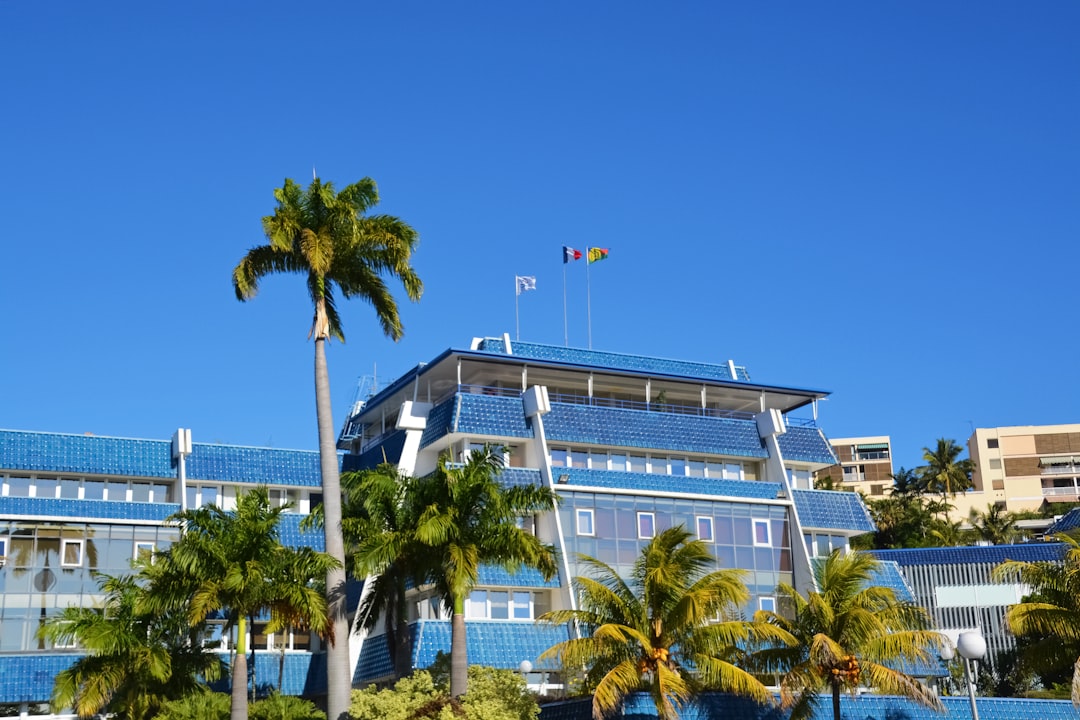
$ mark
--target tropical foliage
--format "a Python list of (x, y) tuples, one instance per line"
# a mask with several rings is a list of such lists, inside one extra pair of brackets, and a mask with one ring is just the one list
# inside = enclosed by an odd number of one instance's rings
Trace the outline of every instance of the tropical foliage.
[(221, 676), (221, 663), (217, 656), (203, 648), (197, 640), (197, 628), (190, 625), (187, 607), (181, 603), (159, 612), (148, 611), (145, 606), (148, 579), (144, 573), (121, 577), (100, 575), (97, 582), (104, 597), (101, 607), (91, 608), (68, 607), (42, 627), (41, 635), (54, 644), (68, 646), (76, 643), (86, 655), (56, 677), (51, 704), (54, 711), (72, 706), (81, 718), (105, 712), (120, 720), (143, 720), (150, 717), (166, 702), (198, 690), (201, 678), (212, 680)]
[(715, 689), (746, 695), (764, 703), (771, 697), (760, 681), (743, 668), (746, 650), (761, 642), (782, 643), (795, 641), (789, 631), (776, 625), (742, 620), (738, 611), (750, 598), (740, 570), (711, 570), (716, 564), (706, 545), (679, 526), (660, 533), (644, 547), (628, 579), (622, 579), (613, 568), (594, 558), (582, 557), (582, 562), (592, 570), (591, 576), (574, 578), (580, 609), (548, 612), (539, 620), (554, 624), (576, 623), (586, 636), (568, 640), (546, 651), (540, 658), (557, 658), (565, 669), (585, 668), (587, 688), (593, 692), (593, 717), (598, 719), (615, 714), (626, 694), (645, 689), (651, 694), (661, 720), (677, 718), (678, 709), (700, 690)]
[(294, 627), (324, 633), (329, 629), (325, 599), (317, 583), (336, 562), (328, 555), (308, 548), (292, 549), (280, 543), (279, 526), (285, 507), (271, 507), (266, 488), (260, 487), (237, 496), (235, 512), (208, 505), (176, 514), (172, 519), (180, 523), (183, 530), (180, 540), (158, 557), (154, 567), (152, 590), (141, 601), (142, 610), (150, 613), (174, 611), (186, 607), (189, 623), (196, 628), (212, 613), (224, 613), (227, 632), (235, 627), (236, 641), (232, 672), (232, 718), (246, 720), (248, 674), (246, 638), (249, 619), (268, 612), (267, 633), (280, 633)]
[(1031, 592), (1022, 602), (1009, 608), (1006, 614), (1006, 621), (1011, 631), (1020, 639), (1025, 659), (1035, 671), (1045, 675), (1051, 675), (1073, 666), (1071, 696), (1074, 704), (1080, 705), (1080, 541), (1067, 535), (1060, 535), (1055, 538), (1066, 545), (1062, 563), (1043, 561), (1005, 561), (994, 570), (994, 579), (1015, 581), (1030, 588)]
[(392, 689), (379, 689), (373, 686), (354, 692), (349, 714), (353, 720), (419, 720), (423, 718), (442, 720), (523, 720), (534, 720), (539, 714), (539, 708), (521, 676), (511, 671), (471, 665), (468, 669), (469, 677), (469, 693), (459, 700), (451, 696), (447, 684), (434, 680), (430, 672), (420, 671), (397, 682)]
[(903, 695), (931, 708), (942, 709), (935, 692), (896, 667), (935, 660), (942, 636), (931, 630), (928, 616), (922, 608), (898, 600), (892, 589), (872, 584), (877, 561), (867, 554), (855, 552), (844, 555), (836, 551), (814, 569), (819, 590), (809, 592), (805, 597), (786, 584), (777, 587), (778, 601), (794, 610), (790, 616), (759, 610), (754, 619), (778, 629), (798, 640), (795, 644), (764, 649), (755, 655), (755, 668), (764, 673), (781, 675), (781, 705), (791, 709), (792, 720), (814, 717), (821, 690), (831, 692), (834, 720), (840, 720), (840, 694), (865, 686), (887, 693)]
[(951, 439), (939, 438), (933, 448), (923, 448), (923, 459), (927, 464), (919, 470), (921, 491), (948, 497), (973, 487), (971, 476), (975, 465), (970, 458), (958, 459), (964, 448)]
[[(229, 693), (207, 692), (192, 693), (180, 699), (167, 702), (155, 717), (155, 720), (229, 720), (231, 699)], [(311, 702), (297, 697), (274, 694), (256, 701), (250, 706), (249, 720), (326, 720), (326, 715)]]
[(1024, 538), (1026, 533), (1017, 526), (1017, 519), (1014, 513), (1008, 512), (1002, 505), (990, 504), (984, 512), (972, 508), (969, 514), (969, 521), (974, 533), (979, 539), (992, 544), (1010, 544)]
[[(450, 692), (453, 697), (464, 695), (468, 687), (464, 613), (466, 599), (477, 583), (480, 564), (488, 563), (501, 564), (512, 570), (525, 566), (536, 568), (548, 579), (557, 573), (554, 549), (517, 524), (521, 518), (554, 509), (557, 498), (549, 488), (533, 485), (503, 486), (497, 478), (503, 467), (503, 448), (489, 445), (472, 452), (464, 464), (452, 464), (444, 456), (433, 475), (414, 481), (407, 504), (414, 508), (415, 529), (391, 543), (398, 548), (412, 548), (415, 541), (423, 546), (424, 567), (446, 609), (451, 613), (451, 667)], [(370, 569), (388, 565), (399, 556), (382, 537), (369, 537), (359, 548), (357, 556)]]
[(377, 187), (372, 178), (365, 178), (338, 191), (315, 177), (306, 190), (288, 178), (274, 193), (277, 204), (273, 214), (262, 219), (262, 226), (269, 244), (252, 247), (233, 270), (233, 285), (238, 300), (249, 300), (257, 294), (260, 280), (269, 275), (283, 273), (303, 275), (315, 314), (308, 337), (314, 337), (316, 405), (325, 522), (324, 531), (327, 552), (338, 562), (325, 576), (331, 624), (330, 643), (327, 653), (328, 677), (328, 708), (330, 717), (338, 720), (348, 707), (351, 682), (347, 642), (349, 626), (345, 605), (344, 543), (341, 528), (340, 483), (325, 345), (330, 338), (345, 339), (336, 300), (358, 298), (372, 305), (384, 334), (396, 341), (403, 335), (397, 304), (384, 279), (398, 279), (410, 300), (419, 300), (423, 285), (410, 264), (418, 239), (417, 231), (395, 216), (366, 214), (380, 202)]

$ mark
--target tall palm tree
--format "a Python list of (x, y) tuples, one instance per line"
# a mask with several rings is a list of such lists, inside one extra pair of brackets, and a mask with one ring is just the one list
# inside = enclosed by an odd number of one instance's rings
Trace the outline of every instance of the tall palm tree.
[(897, 600), (893, 589), (871, 585), (878, 561), (868, 554), (853, 552), (845, 555), (835, 550), (825, 561), (815, 567), (815, 577), (820, 591), (810, 591), (805, 598), (789, 585), (777, 586), (778, 598), (794, 610), (791, 618), (769, 611), (757, 611), (755, 618), (785, 631), (798, 640), (794, 646), (765, 649), (755, 655), (756, 667), (764, 673), (781, 673), (781, 704), (791, 709), (791, 720), (800, 720), (813, 717), (821, 689), (831, 691), (834, 720), (840, 720), (840, 695), (842, 691), (854, 692), (859, 686), (867, 686), (886, 693), (904, 695), (928, 707), (941, 710), (942, 706), (935, 693), (916, 679), (896, 669), (894, 665), (905, 663), (928, 663), (938, 656), (935, 650), (942, 643), (941, 636), (930, 628), (930, 620), (923, 608)]
[(233, 271), (233, 283), (237, 298), (244, 301), (256, 296), (260, 279), (275, 272), (304, 274), (315, 313), (309, 336), (314, 337), (316, 409), (325, 522), (324, 527), (326, 551), (339, 562), (327, 575), (326, 584), (332, 627), (327, 655), (328, 679), (328, 718), (338, 720), (348, 711), (351, 685), (348, 651), (349, 624), (345, 604), (344, 543), (341, 532), (341, 493), (325, 346), (331, 337), (345, 342), (335, 296), (362, 299), (372, 305), (384, 334), (396, 341), (404, 333), (395, 300), (383, 277), (397, 278), (411, 300), (419, 300), (423, 285), (409, 263), (419, 238), (413, 228), (393, 215), (366, 215), (379, 201), (377, 186), (369, 177), (335, 192), (332, 183), (323, 183), (316, 177), (305, 191), (289, 178), (274, 194), (277, 204), (273, 215), (262, 218), (263, 230), (270, 243), (250, 249)]
[(450, 692), (453, 697), (464, 695), (467, 689), (467, 656), (464, 615), (465, 601), (477, 583), (479, 566), (484, 563), (500, 563), (512, 570), (524, 565), (536, 568), (548, 579), (557, 573), (554, 549), (517, 525), (520, 518), (554, 509), (557, 498), (549, 488), (535, 485), (505, 487), (497, 480), (503, 465), (503, 448), (488, 445), (474, 451), (463, 465), (452, 465), (446, 457), (442, 458), (435, 473), (416, 482), (417, 523), (414, 536), (424, 547), (430, 569), (429, 576), (445, 607), (451, 614), (451, 665)]
[(980, 539), (996, 545), (1010, 544), (1023, 537), (1024, 532), (1015, 526), (1017, 519), (1014, 513), (1006, 511), (1001, 505), (989, 504), (986, 511), (980, 511), (972, 507), (969, 513), (969, 522)]
[(716, 563), (703, 541), (692, 539), (682, 526), (662, 531), (645, 546), (626, 581), (612, 567), (591, 557), (582, 557), (582, 562), (591, 569), (591, 576), (574, 578), (580, 609), (545, 612), (540, 621), (553, 624), (573, 623), (586, 632), (585, 637), (562, 642), (542, 654), (540, 658), (557, 658), (564, 668), (585, 668), (587, 685), (593, 689), (593, 717), (597, 720), (615, 714), (627, 693), (648, 689), (662, 720), (678, 718), (678, 708), (703, 689), (723, 690), (749, 696), (764, 703), (771, 697), (760, 681), (741, 667), (747, 648), (762, 642), (782, 643), (795, 641), (786, 631), (775, 626), (742, 620), (738, 610), (750, 599), (740, 570), (711, 571)]
[(143, 720), (153, 716), (164, 703), (196, 691), (200, 686), (200, 678), (214, 680), (221, 676), (221, 663), (217, 655), (197, 642), (183, 606), (159, 613), (148, 612), (139, 606), (147, 591), (145, 574), (118, 577), (101, 575), (97, 579), (103, 598), (102, 605), (94, 608), (69, 607), (45, 624), (39, 634), (55, 644), (75, 644), (87, 654), (56, 676), (51, 703), (53, 710), (72, 706), (80, 717), (87, 718), (103, 712), (121, 720)]
[(942, 495), (944, 497), (969, 489), (972, 485), (971, 475), (975, 466), (971, 458), (958, 459), (964, 448), (951, 439), (940, 438), (933, 449), (923, 447), (923, 459), (927, 464), (920, 469), (921, 482), (925, 491)]
[(1056, 671), (1071, 664), (1073, 668), (1071, 694), (1074, 705), (1080, 706), (1080, 540), (1062, 533), (1054, 538), (1066, 545), (1062, 562), (1038, 561), (1007, 561), (995, 568), (993, 576), (997, 580), (1007, 580), (1028, 586), (1031, 592), (1021, 603), (1011, 606), (1005, 616), (1010, 630), (1017, 636), (1031, 641), (1025, 651), (1026, 658), (1037, 672)]
[(246, 720), (248, 674), (246, 638), (249, 618), (268, 612), (270, 618), (266, 631), (272, 633), (299, 627), (326, 633), (329, 628), (326, 601), (316, 584), (336, 562), (330, 555), (307, 548), (293, 549), (280, 544), (279, 526), (284, 507), (271, 507), (266, 487), (259, 487), (237, 496), (235, 512), (209, 505), (175, 514), (171, 519), (180, 523), (183, 531), (180, 540), (159, 556), (149, 594), (142, 601), (147, 612), (165, 611), (187, 602), (189, 621), (193, 627), (202, 624), (211, 613), (222, 611), (227, 619), (225, 631), (235, 628), (237, 637), (232, 672), (232, 720)]

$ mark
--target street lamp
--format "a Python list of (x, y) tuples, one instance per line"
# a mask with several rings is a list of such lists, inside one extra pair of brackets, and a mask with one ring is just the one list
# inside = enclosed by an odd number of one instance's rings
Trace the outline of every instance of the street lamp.
[(527, 675), (532, 672), (533, 666), (531, 662), (527, 659), (521, 661), (518, 669), (522, 676), (523, 680), (525, 680), (527, 685)]
[(979, 661), (985, 656), (987, 648), (985, 640), (977, 630), (960, 633), (957, 643), (957, 650), (964, 660), (965, 677), (968, 684), (968, 691), (973, 720), (979, 720), (975, 697), (975, 680), (970, 661)]

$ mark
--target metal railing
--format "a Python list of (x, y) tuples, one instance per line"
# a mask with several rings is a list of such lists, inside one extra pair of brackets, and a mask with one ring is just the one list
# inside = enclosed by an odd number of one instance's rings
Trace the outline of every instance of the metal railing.
[(1044, 497), (1080, 496), (1080, 488), (1076, 487), (1042, 487), (1042, 493)]

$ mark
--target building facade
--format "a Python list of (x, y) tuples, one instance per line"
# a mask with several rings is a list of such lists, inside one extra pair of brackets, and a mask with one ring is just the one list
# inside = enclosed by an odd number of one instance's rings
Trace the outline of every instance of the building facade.
[[(557, 547), (562, 571), (549, 583), (529, 571), (511, 575), (499, 568), (486, 568), (465, 610), (470, 662), (515, 669), (526, 659), (536, 668), (534, 682), (559, 680), (537, 658), (542, 651), (567, 637), (567, 629), (538, 626), (532, 621), (545, 610), (572, 607), (571, 579), (582, 572), (579, 555), (597, 558), (625, 574), (651, 537), (670, 526), (682, 525), (711, 546), (718, 568), (741, 568), (753, 598), (745, 610), (776, 609), (775, 585), (784, 582), (803, 590), (812, 588), (812, 561), (836, 548), (846, 548), (850, 537), (874, 529), (858, 493), (813, 490), (812, 474), (837, 462), (816, 421), (816, 405), (825, 392), (752, 382), (745, 369), (732, 363), (708, 364), (517, 342), (507, 337), (476, 339), (465, 349), (450, 349), (402, 376), (353, 410), (339, 438), (347, 469), (367, 468), (387, 460), (408, 474), (422, 476), (434, 470), (441, 457), (459, 463), (474, 449), (489, 443), (506, 447), (504, 482), (545, 484), (562, 497), (558, 510), (534, 518), (531, 524), (538, 536)], [(427, 588), (417, 588), (411, 603), (414, 667), (425, 667), (439, 650), (449, 651), (449, 623)], [(355, 680), (360, 684), (383, 679), (390, 673), (390, 659), (383, 637), (361, 638)]]
[(970, 509), (985, 511), (989, 505), (999, 505), (1010, 511), (1036, 510), (1045, 505), (1080, 501), (1080, 424), (977, 428), (968, 440), (968, 452), (975, 465), (972, 491), (957, 495), (953, 501), (956, 508), (954, 518), (966, 518)]
[[(282, 525), (282, 542), (323, 548), (322, 532), (301, 533), (298, 522), (314, 503), (321, 502), (318, 452), (191, 443), (190, 431), (178, 431), (172, 441), (0, 430), (0, 704), (33, 705), (49, 701), (55, 675), (81, 655), (79, 647), (55, 647), (36, 636), (40, 625), (67, 606), (92, 607), (101, 600), (95, 576), (129, 574), (132, 559), (175, 542), (180, 530), (166, 519), (183, 508), (210, 504), (231, 509), (240, 491), (264, 484), (276, 502), (292, 506)], [(257, 622), (249, 639), (256, 649), (256, 678), (275, 688), (283, 651), (285, 671), (283, 690), (292, 694), (325, 692), (325, 675), (317, 638), (304, 633), (269, 636)], [(214, 623), (206, 640), (227, 653), (233, 641)]]
[(893, 485), (891, 444), (889, 436), (873, 436), (853, 438), (836, 438), (829, 441), (838, 460), (837, 464), (819, 471), (815, 475), (815, 484), (819, 487), (827, 483), (836, 489), (853, 490), (868, 496), (881, 496), (889, 493)]

